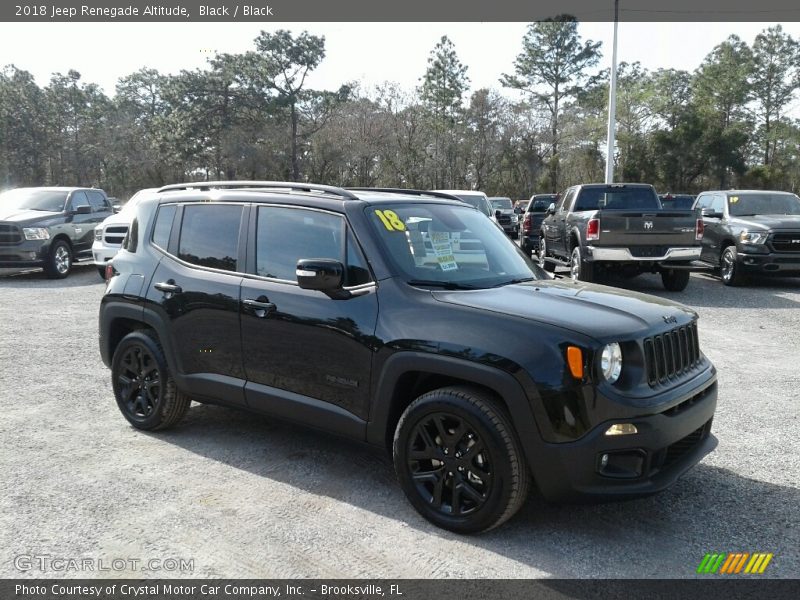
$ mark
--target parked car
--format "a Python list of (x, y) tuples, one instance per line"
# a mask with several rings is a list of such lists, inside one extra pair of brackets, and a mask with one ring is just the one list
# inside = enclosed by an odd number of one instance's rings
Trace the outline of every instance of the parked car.
[(42, 267), (49, 278), (63, 278), (68, 276), (75, 261), (90, 259), (94, 227), (114, 212), (103, 190), (94, 188), (68, 187), (31, 187), (14, 189), (0, 194), (0, 267)]
[(521, 239), (520, 245), (523, 251), (528, 255), (538, 250), (542, 222), (545, 218), (548, 207), (556, 202), (558, 198), (558, 194), (534, 194), (527, 203), (522, 216)]
[(700, 258), (700, 243), (703, 233), (703, 223), (692, 210), (663, 210), (653, 187), (647, 184), (590, 184), (571, 187), (560, 196), (557, 203), (548, 208), (548, 215), (543, 221), (540, 235), (539, 256), (541, 264), (545, 265), (550, 257), (554, 257), (556, 262), (569, 265), (572, 278), (591, 282), (599, 275), (598, 270), (613, 271), (624, 276), (647, 272), (660, 273), (664, 287), (671, 291), (682, 291), (688, 285), (692, 262)]
[(101, 277), (105, 278), (107, 264), (120, 248), (135, 213), (135, 209), (141, 199), (149, 193), (155, 192), (159, 188), (148, 188), (139, 191), (133, 195), (118, 212), (108, 217), (94, 229), (94, 242), (92, 246), (92, 253), (94, 262)]
[(459, 190), (433, 190), (441, 193), (445, 193), (455, 197), (469, 204), (484, 214), (499, 225), (499, 223), (485, 193), (477, 191)]
[(701, 260), (720, 269), (722, 282), (726, 285), (734, 286), (746, 284), (750, 274), (793, 276), (800, 275), (800, 198), (793, 193), (777, 191), (727, 190), (703, 192), (698, 196), (694, 206), (702, 214), (705, 230), (703, 238)]
[(688, 307), (636, 293), (553, 279), (524, 256), (500, 229), (464, 203), (425, 192), (351, 190), (301, 183), (206, 182), (168, 186), (142, 199), (123, 247), (112, 261), (113, 270), (99, 310), (100, 354), (111, 371), (113, 393), (122, 415), (138, 430), (162, 430), (177, 424), (193, 400), (245, 408), (386, 448), (391, 453), (401, 486), (414, 508), (437, 526), (463, 533), (485, 531), (507, 520), (519, 509), (534, 481), (545, 499), (622, 498), (653, 493), (665, 488), (716, 446), (710, 430), (717, 399), (716, 369), (700, 350), (696, 313)]
[(490, 203), (496, 219), (498, 223), (509, 236), (515, 239), (519, 237), (519, 216), (514, 210), (514, 206), (512, 200), (506, 197), (488, 197)]
[(692, 208), (695, 200), (695, 196), (687, 194), (674, 194), (668, 193), (659, 195), (659, 198), (661, 202), (662, 208), (670, 210), (675, 209), (679, 209), (683, 210)]

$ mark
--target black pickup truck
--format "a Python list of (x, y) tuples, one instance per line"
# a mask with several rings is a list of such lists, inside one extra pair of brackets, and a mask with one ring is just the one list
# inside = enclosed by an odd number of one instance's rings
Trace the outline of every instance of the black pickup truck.
[(92, 188), (51, 187), (15, 188), (0, 195), (0, 267), (13, 268), (42, 267), (49, 278), (63, 278), (68, 275), (75, 260), (84, 258), (92, 259), (91, 250), (94, 239), (94, 228), (114, 211), (103, 190)]
[(705, 230), (702, 246), (701, 261), (719, 268), (722, 281), (725, 285), (733, 286), (746, 284), (750, 275), (800, 276), (800, 199), (794, 193), (775, 191), (728, 190), (704, 192), (698, 196), (695, 206), (703, 218)]
[(589, 184), (572, 186), (559, 196), (559, 200), (548, 208), (548, 215), (542, 223), (538, 253), (541, 266), (551, 266), (559, 263), (569, 265), (572, 279), (592, 282), (604, 272), (613, 272), (624, 277), (634, 276), (644, 272), (660, 273), (664, 287), (671, 291), (682, 291), (687, 286), (692, 262), (700, 258), (703, 223), (693, 210), (664, 210), (654, 189), (649, 184)]

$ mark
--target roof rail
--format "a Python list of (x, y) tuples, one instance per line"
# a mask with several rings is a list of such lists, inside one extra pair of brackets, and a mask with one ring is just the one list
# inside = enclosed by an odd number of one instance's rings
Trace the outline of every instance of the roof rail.
[(461, 201), (458, 197), (448, 193), (432, 191), (418, 190), (414, 189), (392, 188), (362, 187), (348, 187), (347, 190), (356, 191), (367, 191), (380, 192), (395, 193), (419, 196), (428, 196), (459, 201)]
[(308, 192), (321, 192), (351, 200), (358, 200), (358, 197), (345, 189), (333, 186), (295, 182), (259, 181), (207, 181), (205, 182), (190, 182), (166, 185), (158, 189), (158, 192), (180, 190), (242, 189), (269, 189)]

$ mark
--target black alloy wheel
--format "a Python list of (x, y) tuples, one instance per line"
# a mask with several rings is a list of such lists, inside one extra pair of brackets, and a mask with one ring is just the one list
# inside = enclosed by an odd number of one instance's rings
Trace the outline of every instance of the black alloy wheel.
[(530, 475), (510, 418), (498, 399), (483, 389), (466, 386), (456, 386), (437, 389), (420, 396), (405, 409), (396, 427), (393, 448), (395, 469), (402, 489), (413, 506), (426, 519), (440, 527), (460, 533), (475, 533), (488, 530), (501, 524), (514, 515), (527, 497)]
[(477, 510), (486, 503), (493, 480), (493, 469), (481, 438), (465, 420), (449, 413), (434, 413), (419, 421), (409, 437), (409, 448), (407, 456), (407, 466), (418, 492), (431, 507), (445, 514), (455, 516), (467, 515)]
[(144, 430), (154, 430), (165, 429), (174, 425), (184, 416), (192, 400), (178, 390), (167, 366), (161, 346), (150, 332), (140, 331), (128, 334), (119, 344), (114, 353), (112, 363), (112, 384), (117, 404), (124, 417), (136, 428)]

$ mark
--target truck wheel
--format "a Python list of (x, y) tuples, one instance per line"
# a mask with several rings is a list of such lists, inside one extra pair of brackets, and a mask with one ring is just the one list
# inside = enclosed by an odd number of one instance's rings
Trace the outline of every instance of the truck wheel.
[(72, 253), (69, 245), (64, 240), (58, 240), (51, 245), (44, 269), (47, 277), (53, 279), (60, 279), (65, 278), (69, 275), (72, 265)]
[(721, 278), (723, 283), (728, 286), (740, 286), (746, 284), (746, 277), (738, 263), (736, 246), (730, 245), (723, 250), (720, 261)]
[(134, 332), (127, 335), (118, 345), (112, 358), (112, 386), (118, 406), (123, 415), (135, 428), (145, 430), (158, 430), (172, 427), (185, 415), (191, 402), (190, 398), (178, 390), (167, 366), (161, 346), (152, 336), (144, 332)]
[(401, 416), (394, 435), (393, 454), (395, 468), (401, 487), (414, 508), (425, 518), (437, 526), (459, 533), (478, 533), (498, 526), (514, 515), (527, 498), (530, 477), (526, 463), (509, 418), (490, 394), (470, 387), (460, 386), (437, 389), (422, 395), (409, 405)]
[(661, 271), (661, 277), (664, 288), (669, 291), (679, 292), (684, 290), (688, 285), (690, 278), (690, 273), (688, 270), (672, 269), (669, 269)]
[(584, 260), (579, 246), (575, 246), (572, 251), (570, 262), (570, 273), (573, 281), (579, 281), (590, 282), (594, 281), (594, 265)]

